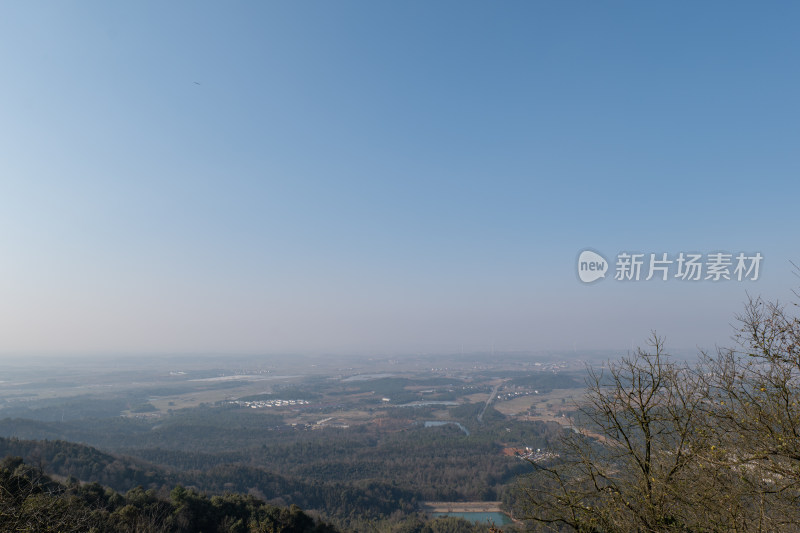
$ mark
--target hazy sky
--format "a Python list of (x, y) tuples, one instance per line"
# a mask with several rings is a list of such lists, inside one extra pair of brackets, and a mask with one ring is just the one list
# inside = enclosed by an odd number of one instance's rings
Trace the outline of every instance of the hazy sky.
[[(55, 353), (399, 353), (516, 350), (627, 348), (656, 328), (674, 348), (728, 342), (733, 319), (747, 293), (786, 300), (798, 283), (789, 261), (800, 262), (797, 201), (800, 190), (800, 4), (793, 2), (374, 2), (5, 2), (0, 5), (0, 353)], [(764, 256), (758, 281), (614, 281), (614, 264), (605, 279), (588, 285), (577, 280), (577, 254), (589, 246), (614, 263), (617, 253), (759, 252)]]

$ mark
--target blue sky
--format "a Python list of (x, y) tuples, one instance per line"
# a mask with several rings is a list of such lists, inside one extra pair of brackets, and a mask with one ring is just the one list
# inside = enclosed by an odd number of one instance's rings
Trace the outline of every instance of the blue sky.
[[(797, 284), (790, 261), (800, 262), (796, 237), (800, 127), (800, 35), (796, 30), (800, 6), (794, 3), (384, 2), (19, 2), (0, 5), (0, 353), (429, 353), (483, 350), (623, 349), (642, 342), (654, 328), (676, 349), (728, 343), (731, 323), (747, 293), (788, 300)], [(578, 282), (576, 255), (589, 246), (612, 260), (619, 251), (763, 253), (762, 273), (756, 282)]]

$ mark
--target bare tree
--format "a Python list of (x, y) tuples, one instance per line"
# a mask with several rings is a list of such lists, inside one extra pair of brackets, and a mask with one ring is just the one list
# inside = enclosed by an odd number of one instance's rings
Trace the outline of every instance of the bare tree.
[(708, 459), (713, 468), (735, 472), (738, 491), (749, 503), (741, 508), (745, 531), (800, 531), (800, 404), (800, 321), (778, 303), (766, 302), (759, 298), (751, 298), (737, 319), (739, 324), (734, 348), (720, 349), (714, 355), (704, 354), (704, 388), (706, 399), (705, 407), (712, 422), (706, 431), (713, 440)]
[(552, 466), (534, 464), (536, 471), (525, 489), (527, 505), (524, 517), (544, 528), (585, 532), (626, 531), (687, 531), (706, 518), (705, 513), (687, 512), (685, 500), (699, 492), (694, 484), (699, 466), (698, 452), (704, 438), (697, 425), (705, 416), (700, 408), (703, 396), (698, 389), (701, 383), (693, 369), (676, 363), (665, 353), (663, 340), (653, 333), (648, 350), (640, 349), (601, 370), (589, 369), (586, 400), (578, 409), (585, 426), (565, 436), (562, 461)]
[(588, 532), (705, 532), (728, 531), (745, 532), (800, 531), (800, 320), (786, 306), (752, 298), (738, 317), (734, 347), (703, 353), (696, 367), (675, 363), (664, 351), (663, 340), (654, 334), (648, 350), (639, 350), (599, 370), (589, 369), (587, 398), (579, 410), (582, 428), (564, 437), (562, 460), (555, 464), (534, 464), (536, 470), (525, 490), (526, 517), (540, 529)]

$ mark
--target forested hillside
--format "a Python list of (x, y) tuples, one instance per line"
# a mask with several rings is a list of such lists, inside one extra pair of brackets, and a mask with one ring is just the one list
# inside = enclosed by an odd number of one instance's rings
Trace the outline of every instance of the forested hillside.
[(160, 467), (139, 459), (120, 457), (101, 452), (91, 447), (63, 441), (34, 441), (0, 437), (0, 456), (17, 456), (51, 474), (85, 482), (95, 482), (124, 493), (134, 487), (141, 486), (145, 489), (165, 493), (178, 484), (217, 494), (232, 492), (257, 494), (262, 499), (284, 505), (297, 505), (306, 509), (316, 509), (331, 517), (346, 518), (357, 516), (364, 518), (379, 518), (397, 511), (410, 513), (416, 510), (416, 499), (414, 494), (391, 483), (367, 483), (356, 487), (320, 481), (305, 482), (295, 479), (289, 479), (259, 468), (236, 464), (219, 465), (208, 469), (180, 471)]
[(25, 463), (19, 457), (6, 457), (0, 464), (0, 528), (4, 531), (40, 531), (113, 533), (117, 532), (180, 533), (220, 532), (235, 533), (279, 532), (288, 533), (334, 533), (337, 529), (302, 512), (298, 507), (284, 508), (269, 505), (251, 496), (236, 494), (208, 497), (178, 485), (164, 499), (154, 491), (134, 488), (123, 495), (96, 483), (82, 484), (71, 482), (64, 484), (54, 481), (40, 470)]
[[(336, 533), (342, 529), (305, 513), (297, 506), (275, 506), (251, 495), (232, 492), (210, 496), (179, 484), (170, 490), (136, 487), (121, 493), (96, 482), (80, 482), (72, 476), (60, 482), (40, 468), (27, 463), (20, 457), (9, 455), (0, 461), (0, 530), (27, 532), (52, 531), (62, 533), (80, 532), (107, 533)], [(0, 455), (11, 450), (24, 451), (62, 473), (87, 468), (94, 473), (117, 469), (119, 478), (140, 468), (123, 459), (117, 459), (87, 447), (64, 442), (38, 442), (3, 439), (0, 443)], [(346, 531), (384, 531), (388, 533), (475, 533), (486, 531), (487, 527), (454, 517), (429, 518), (421, 513), (396, 513), (376, 521), (365, 515), (351, 515)], [(342, 490), (331, 504), (348, 508), (359, 495), (351, 490)], [(157, 479), (164, 472), (150, 471), (151, 479)]]
[[(413, 509), (419, 500), (455, 501), (500, 499), (504, 488), (519, 475), (530, 471), (529, 464), (501, 453), (507, 443), (543, 448), (556, 444), (563, 430), (557, 423), (512, 421), (489, 406), (480, 424), (476, 420), (484, 405), (475, 402), (450, 409), (450, 418), (461, 423), (471, 433), (467, 435), (453, 424), (430, 428), (401, 419), (403, 430), (388, 430), (376, 424), (345, 428), (330, 427), (314, 431), (293, 429), (285, 425), (274, 425), (279, 417), (220, 407), (202, 407), (179, 412), (153, 421), (122, 418), (76, 420), (64, 423), (11, 419), (0, 420), (0, 435), (11, 435), (30, 440), (61, 440), (86, 442), (115, 454), (93, 462), (110, 465), (98, 472), (88, 472), (86, 464), (76, 463), (75, 454), (44, 453), (57, 466), (64, 466), (63, 475), (96, 480), (125, 491), (124, 483), (133, 480), (142, 485), (158, 487), (180, 481), (214, 493), (229, 490), (254, 493), (266, 499), (336, 514), (362, 513), (372, 516)], [(353, 494), (344, 506), (332, 501), (332, 495), (346, 492)], [(122, 465), (117, 463), (119, 456), (136, 457)], [(153, 464), (163, 468), (157, 476)]]

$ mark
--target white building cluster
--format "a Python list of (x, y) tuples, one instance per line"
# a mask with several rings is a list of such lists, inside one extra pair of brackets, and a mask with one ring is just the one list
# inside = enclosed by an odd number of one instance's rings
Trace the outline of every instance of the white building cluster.
[(232, 401), (229, 403), (243, 407), (247, 407), (255, 409), (278, 407), (284, 407), (304, 405), (308, 405), (309, 401), (296, 399), (290, 400), (275, 399), (273, 400), (245, 401), (239, 400)]

